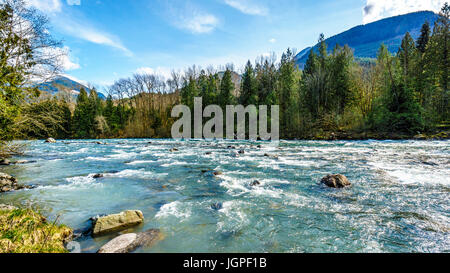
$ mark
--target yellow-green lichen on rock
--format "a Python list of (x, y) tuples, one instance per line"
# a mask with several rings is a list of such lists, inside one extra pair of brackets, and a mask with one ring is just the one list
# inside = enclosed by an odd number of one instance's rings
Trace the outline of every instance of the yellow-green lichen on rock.
[(128, 228), (143, 223), (144, 219), (143, 213), (138, 210), (128, 210), (120, 213), (104, 216), (97, 219), (94, 224), (93, 233), (94, 236), (98, 236), (114, 232)]
[(67, 251), (63, 245), (72, 239), (73, 231), (69, 227), (47, 222), (46, 218), (40, 214), (30, 209), (21, 209), (10, 206), (2, 206), (0, 208), (0, 253), (66, 253)]

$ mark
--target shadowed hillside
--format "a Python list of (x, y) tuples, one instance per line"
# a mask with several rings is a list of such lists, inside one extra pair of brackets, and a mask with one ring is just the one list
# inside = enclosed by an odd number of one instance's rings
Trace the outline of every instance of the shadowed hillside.
[[(391, 53), (396, 53), (406, 32), (409, 32), (414, 39), (418, 38), (420, 34), (420, 30), (423, 24), (428, 21), (432, 27), (439, 16), (431, 11), (422, 11), (394, 17), (388, 18), (368, 24), (355, 27), (349, 30), (334, 36), (326, 40), (330, 52), (335, 48), (336, 44), (343, 46), (347, 45), (353, 49), (356, 58), (375, 58), (379, 49), (381, 44), (385, 44)], [(296, 56), (296, 62), (300, 68), (304, 67), (311, 48), (306, 48)], [(317, 51), (318, 45), (313, 48)]]

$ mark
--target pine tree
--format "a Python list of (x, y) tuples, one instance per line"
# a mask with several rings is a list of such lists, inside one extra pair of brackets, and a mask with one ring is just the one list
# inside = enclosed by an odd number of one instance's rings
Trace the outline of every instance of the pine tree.
[(248, 61), (245, 68), (245, 71), (242, 77), (242, 80), (241, 95), (239, 99), (240, 103), (241, 104), (245, 106), (252, 105), (256, 105), (258, 101), (256, 86), (255, 75), (253, 67), (250, 61)]
[(280, 126), (281, 134), (285, 137), (292, 137), (295, 133), (296, 130), (295, 125), (299, 114), (297, 106), (298, 96), (297, 91), (298, 93), (297, 78), (296, 74), (297, 68), (294, 59), (294, 54), (289, 48), (282, 56), (279, 71), (279, 88), (278, 92), (281, 112), (280, 115)]
[(235, 87), (233, 82), (232, 81), (232, 77), (231, 73), (232, 73), (228, 68), (224, 73), (224, 74), (221, 81), (220, 88), (220, 93), (218, 101), (219, 101), (219, 105), (225, 110), (227, 105), (233, 105), (234, 103), (234, 97), (232, 93)]
[(409, 32), (407, 32), (403, 39), (397, 55), (398, 55), (399, 60), (403, 70), (404, 80), (409, 83), (413, 80), (414, 71), (415, 67), (415, 63), (414, 62), (416, 58), (416, 48), (415, 43)]
[(425, 51), (430, 39), (430, 34), (431, 32), (429, 23), (428, 21), (424, 23), (421, 29), (421, 34), (418, 39), (416, 43), (416, 46), (417, 48), (422, 54), (426, 52)]

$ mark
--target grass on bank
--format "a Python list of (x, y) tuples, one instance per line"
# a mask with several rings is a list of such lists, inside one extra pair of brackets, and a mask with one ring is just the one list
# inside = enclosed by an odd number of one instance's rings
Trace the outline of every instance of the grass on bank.
[(0, 210), (0, 253), (64, 253), (69, 252), (65, 249), (64, 245), (71, 237), (73, 233), (69, 227), (62, 225), (57, 225), (56, 222), (50, 223), (40, 214), (30, 209), (16, 209), (12, 210)]

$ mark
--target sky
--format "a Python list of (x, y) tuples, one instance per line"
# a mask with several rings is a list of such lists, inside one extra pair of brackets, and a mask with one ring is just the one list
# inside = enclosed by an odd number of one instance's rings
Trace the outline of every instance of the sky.
[(27, 0), (28, 4), (42, 11), (50, 20), (50, 32), (55, 38), (62, 40), (67, 57), (63, 60), (66, 75), (80, 82), (93, 84), (100, 88), (113, 84), (115, 80), (130, 76), (134, 73), (157, 73), (168, 76), (172, 69), (181, 71), (194, 64), (205, 68), (211, 65), (215, 67), (233, 62), (237, 69), (242, 68), (247, 60), (253, 61), (259, 56), (265, 56), (273, 52), (279, 57), (288, 48), (293, 48), (299, 51), (316, 43), (321, 32), (327, 37), (340, 33), (355, 26), (372, 22), (383, 18), (420, 10), (429, 10), (438, 11), (446, 0), (273, 0)]

